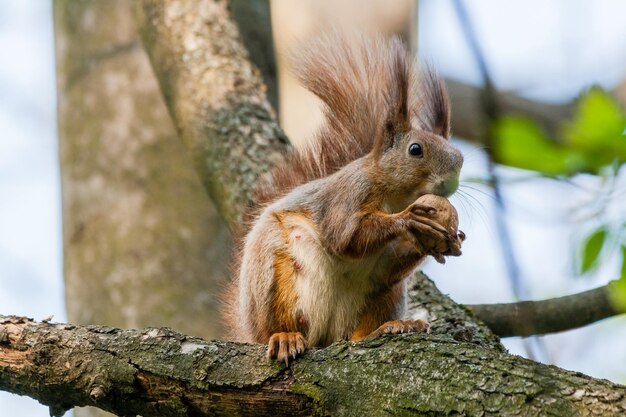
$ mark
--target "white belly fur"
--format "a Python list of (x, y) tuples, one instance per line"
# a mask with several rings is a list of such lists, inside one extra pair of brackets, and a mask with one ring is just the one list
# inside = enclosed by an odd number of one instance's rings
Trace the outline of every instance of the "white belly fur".
[(301, 217), (292, 218), (287, 221), (289, 233), (288, 249), (295, 262), (301, 267), (295, 276), (295, 286), (298, 297), (297, 312), (303, 315), (308, 325), (307, 339), (311, 346), (324, 346), (341, 339), (348, 338), (358, 323), (359, 315), (369, 294), (374, 290), (374, 282), (370, 278), (378, 257), (370, 257), (358, 261), (342, 260), (326, 252), (319, 240), (315, 224)]

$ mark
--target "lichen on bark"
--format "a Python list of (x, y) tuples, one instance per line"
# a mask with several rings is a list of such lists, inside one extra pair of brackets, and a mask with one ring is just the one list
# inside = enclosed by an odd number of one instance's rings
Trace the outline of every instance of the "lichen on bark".
[(34, 397), (48, 406), (57, 415), (74, 405), (93, 405), (120, 415), (167, 416), (239, 415), (244, 416), (296, 416), (313, 415), (358, 416), (398, 415), (409, 416), (456, 415), (477, 416), (552, 416), (621, 415), (626, 412), (625, 387), (606, 381), (544, 365), (477, 344), (457, 341), (446, 335), (408, 334), (382, 337), (361, 342), (338, 342), (325, 349), (311, 349), (287, 368), (282, 364), (266, 359), (264, 346), (204, 340), (183, 335), (166, 328), (149, 328), (141, 330), (124, 330), (107, 327), (38, 323), (22, 318), (0, 316), (0, 334), (7, 334), (0, 343), (0, 389)]
[(247, 52), (241, 43), (236, 25), (230, 18), (227, 1), (189, 0), (158, 1), (146, 0), (140, 2), (137, 11), (137, 19), (140, 23), (143, 42), (156, 73), (169, 109), (180, 136), (189, 148), (206, 189), (229, 225), (236, 228), (241, 222), (242, 215), (252, 200), (252, 192), (259, 176), (281, 161), (290, 148), (289, 142), (278, 125), (275, 114), (265, 97), (265, 88), (259, 72), (249, 61)]

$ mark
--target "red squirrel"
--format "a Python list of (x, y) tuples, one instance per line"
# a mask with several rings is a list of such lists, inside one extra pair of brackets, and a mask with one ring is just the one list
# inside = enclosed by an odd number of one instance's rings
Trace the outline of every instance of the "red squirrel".
[(402, 320), (406, 309), (407, 277), (429, 253), (441, 262), (444, 255), (459, 255), (464, 234), (451, 231), (435, 218), (433, 207), (415, 200), (429, 193), (446, 197), (456, 192), (463, 156), (449, 141), (450, 125), (449, 103), (443, 82), (430, 70), (419, 71), (399, 39), (370, 35), (345, 36), (332, 33), (318, 37), (298, 52), (295, 58), (295, 71), (301, 82), (323, 101), (324, 123), (307, 146), (289, 156), (287, 163), (277, 167), (259, 189), (257, 214), (252, 221), (239, 252), (235, 277), (227, 292), (225, 312), (231, 339), (268, 344), (268, 355), (286, 363), (302, 353), (307, 346), (324, 347), (338, 340), (359, 340), (384, 333), (428, 331), (430, 324), (421, 320)]

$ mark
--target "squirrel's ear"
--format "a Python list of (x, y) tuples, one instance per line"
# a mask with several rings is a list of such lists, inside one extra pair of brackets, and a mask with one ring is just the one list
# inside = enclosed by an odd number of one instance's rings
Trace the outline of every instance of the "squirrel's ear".
[(443, 137), (447, 139), (450, 135), (450, 105), (446, 87), (444, 82), (430, 67), (426, 67), (420, 75), (418, 87), (419, 103), (416, 107), (414, 116), (421, 128)]
[(382, 131), (382, 138), (378, 142), (382, 145), (380, 151), (384, 152), (394, 146), (397, 139), (398, 135), (406, 133), (410, 130), (410, 123), (408, 103), (408, 93), (410, 82), (410, 65), (407, 59), (407, 54), (401, 41), (397, 38), (393, 38), (390, 43), (390, 47), (391, 51), (390, 55), (391, 59), (389, 63), (390, 67), (389, 73), (390, 79), (387, 95), (388, 110)]

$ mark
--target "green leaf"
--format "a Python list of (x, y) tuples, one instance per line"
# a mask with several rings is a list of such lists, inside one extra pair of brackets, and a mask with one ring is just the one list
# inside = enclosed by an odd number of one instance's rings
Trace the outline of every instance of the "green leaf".
[(622, 257), (621, 273), (620, 275), (621, 279), (622, 279), (626, 280), (626, 245), (622, 245), (621, 247)]
[(570, 175), (579, 170), (585, 163), (584, 155), (557, 145), (548, 138), (534, 121), (526, 118), (514, 116), (509, 116), (499, 119), (494, 125), (493, 137), (494, 141), (494, 155), (496, 162), (507, 165), (539, 172), (548, 175)]
[(618, 312), (622, 313), (626, 313), (626, 244), (621, 246), (622, 259), (621, 272), (621, 276), (619, 280), (609, 283), (609, 297), (612, 305), (614, 309)]
[(584, 274), (597, 266), (597, 260), (608, 234), (606, 228), (600, 227), (589, 236), (587, 238), (585, 242), (582, 257), (580, 275)]
[(609, 285), (609, 297), (611, 304), (616, 311), (620, 313), (626, 313), (626, 277), (623, 277), (616, 281), (612, 281)]
[(584, 96), (580, 100), (577, 105), (574, 118), (571, 122), (565, 124), (563, 130), (564, 144), (570, 148), (584, 151), (588, 157), (588, 162), (594, 165), (606, 165), (616, 159), (620, 162), (626, 161), (626, 137), (624, 133), (626, 126), (626, 116), (621, 108), (609, 95), (599, 88), (593, 88)]
[(547, 136), (535, 122), (527, 118), (512, 116), (503, 117), (494, 123), (492, 132), (495, 161), (502, 164), (535, 171), (545, 175), (573, 175), (580, 172), (598, 174), (604, 167), (612, 165), (619, 166), (626, 161), (626, 114), (610, 96), (599, 88), (593, 88), (577, 102), (574, 119), (562, 125), (560, 141), (553, 140)]

